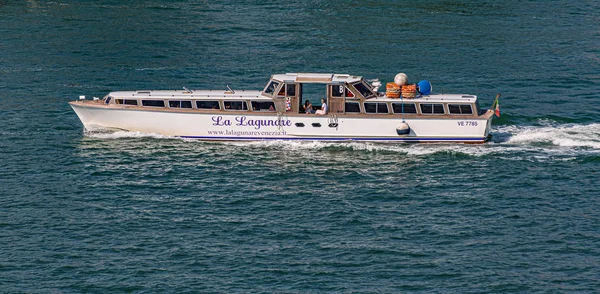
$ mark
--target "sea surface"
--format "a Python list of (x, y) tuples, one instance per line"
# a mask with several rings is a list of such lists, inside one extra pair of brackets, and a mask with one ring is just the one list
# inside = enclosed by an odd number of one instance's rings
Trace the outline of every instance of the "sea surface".
[[(600, 283), (600, 1), (480, 1), (450, 0), (404, 1), (363, 0), (359, 1), (157, 1), (0, 1), (0, 293), (186, 293), (195, 292), (244, 293), (598, 293)], [(81, 95), (102, 97), (110, 91), (152, 89), (261, 89), (271, 74), (290, 72), (326, 72), (355, 74), (388, 82), (399, 72), (407, 73), (410, 81), (430, 80), (436, 93), (478, 94), (482, 106), (491, 105), (496, 94), (501, 93), (501, 117), (494, 120), (493, 139), (484, 145), (285, 142), (212, 143), (131, 132), (86, 132), (67, 102)]]

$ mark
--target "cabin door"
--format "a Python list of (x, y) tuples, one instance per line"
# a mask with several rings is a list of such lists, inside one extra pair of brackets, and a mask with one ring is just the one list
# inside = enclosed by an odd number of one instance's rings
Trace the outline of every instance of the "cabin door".
[(290, 112), (293, 113), (297, 113), (302, 109), (300, 108), (301, 102), (299, 97), (301, 94), (301, 84), (287, 84), (286, 87), (286, 99), (289, 99)]
[(300, 104), (299, 99), (297, 93), (298, 93), (297, 89), (298, 85), (296, 84), (283, 84), (280, 89), (275, 99), (274, 99), (276, 106), (277, 111), (282, 112), (291, 112), (293, 113), (298, 112), (298, 107)]
[(337, 114), (344, 113), (344, 109), (345, 99), (343, 98), (337, 98), (331, 97), (329, 100), (330, 106), (329, 110), (331, 114)]
[(330, 113), (335, 114), (339, 114), (344, 113), (345, 100), (344, 95), (345, 97), (346, 86), (339, 84), (335, 85), (328, 85), (328, 95), (330, 108)]

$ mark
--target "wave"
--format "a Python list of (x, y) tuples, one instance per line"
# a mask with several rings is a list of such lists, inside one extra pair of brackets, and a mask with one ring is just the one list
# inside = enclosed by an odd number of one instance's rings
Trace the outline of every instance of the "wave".
[[(151, 67), (139, 68), (135, 68), (136, 71), (156, 71), (169, 70), (173, 69), (171, 67), (167, 67), (163, 66), (164, 67)], [(165, 56), (163, 55), (155, 55), (154, 58), (165, 58)]]
[(502, 127), (497, 130), (498, 140), (494, 142), (518, 145), (531, 145), (546, 144), (551, 146), (566, 147), (580, 147), (595, 150), (600, 150), (600, 124), (590, 124), (586, 125), (576, 124), (556, 124), (551, 121), (541, 122), (547, 126), (506, 126)]
[(424, 144), (402, 143), (343, 142), (268, 141), (244, 142), (233, 142), (229, 144), (266, 148), (284, 148), (293, 150), (306, 149), (353, 150), (374, 152), (379, 151), (384, 151), (404, 153), (408, 155), (427, 155), (437, 153), (464, 154), (474, 156), (483, 156), (493, 154), (500, 154), (520, 152), (526, 152), (547, 153), (553, 155), (576, 155), (580, 153), (600, 153), (600, 123), (592, 124), (561, 124), (549, 119), (539, 119), (536, 126), (503, 126), (495, 127), (492, 131), (493, 139), (485, 144), (478, 145), (443, 143)]
[(242, 147), (248, 147), (294, 151), (311, 150), (336, 152), (351, 151), (382, 152), (397, 153), (415, 156), (428, 155), (442, 152), (459, 154), (462, 153), (475, 156), (480, 156), (494, 152), (483, 145), (447, 144), (443, 144), (429, 143), (425, 144), (405, 143), (393, 143), (371, 142), (358, 141), (340, 142), (312, 141), (285, 141), (246, 141), (224, 142), (222, 143)]
[(84, 130), (84, 135), (88, 137), (102, 139), (112, 139), (135, 138), (143, 138), (166, 139), (180, 139), (176, 137), (167, 136), (155, 133), (148, 133), (133, 131), (120, 130), (91, 125), (89, 128)]
[[(523, 126), (515, 125), (494, 127), (492, 131), (493, 138), (489, 143), (475, 145), (465, 144), (439, 143), (418, 144), (410, 143), (388, 143), (352, 141), (348, 142), (298, 141), (234, 141), (212, 142), (210, 144), (219, 144), (247, 148), (269, 150), (285, 150), (292, 151), (313, 150), (333, 152), (354, 151), (379, 152), (385, 152), (415, 156), (424, 156), (434, 154), (464, 155), (478, 157), (493, 155), (510, 155), (505, 158), (509, 158), (517, 153), (526, 153), (512, 158), (520, 159), (532, 156), (538, 158), (554, 157), (558, 156), (560, 160), (567, 159), (573, 159), (581, 155), (597, 156), (600, 152), (600, 123), (592, 124), (561, 124), (549, 119), (537, 120), (537, 125)], [(89, 137), (101, 139), (142, 138), (161, 139), (174, 139), (196, 144), (200, 141), (192, 139), (185, 139), (157, 134), (127, 131), (92, 127), (90, 130), (86, 130), (85, 135)]]

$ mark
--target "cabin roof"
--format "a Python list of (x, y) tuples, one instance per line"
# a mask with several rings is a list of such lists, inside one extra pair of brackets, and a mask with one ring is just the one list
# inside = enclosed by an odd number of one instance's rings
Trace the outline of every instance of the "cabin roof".
[(356, 76), (347, 74), (317, 73), (287, 73), (285, 74), (276, 74), (272, 76), (272, 79), (287, 83), (321, 83), (325, 84), (336, 83), (351, 83), (359, 81), (362, 79), (362, 76)]
[[(420, 97), (411, 100), (416, 100), (419, 102), (430, 102), (428, 101), (435, 102), (433, 101), (440, 102), (451, 102), (466, 103), (464, 102), (472, 103), (476, 102), (477, 96), (473, 95), (461, 94), (434, 94)], [(409, 100), (408, 98), (404, 100)]]
[(246, 98), (250, 99), (259, 98), (263, 98), (261, 95), (261, 91), (253, 90), (235, 90), (231, 92), (227, 90), (192, 90), (188, 91), (184, 90), (138, 90), (136, 91), (117, 91), (109, 93), (110, 96), (117, 98), (157, 98), (162, 99), (175, 98), (179, 99), (206, 98)]
[[(191, 93), (183, 90), (140, 90), (136, 91), (117, 91), (109, 93), (110, 96), (117, 98), (141, 98), (168, 99), (172, 98), (177, 99), (201, 99), (205, 98), (224, 99), (270, 99), (261, 95), (261, 91), (251, 90), (237, 90), (233, 93), (223, 90), (192, 90)], [(473, 103), (477, 100), (477, 96), (464, 94), (433, 94), (410, 99), (404, 99), (381, 97), (367, 99), (366, 102), (391, 101), (398, 102), (402, 100), (406, 102), (440, 102), (463, 103)], [(347, 101), (353, 101), (352, 98)]]

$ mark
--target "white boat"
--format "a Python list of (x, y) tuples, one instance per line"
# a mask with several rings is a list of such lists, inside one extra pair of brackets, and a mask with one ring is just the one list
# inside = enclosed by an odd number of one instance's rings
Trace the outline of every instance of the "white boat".
[[(340, 74), (288, 73), (272, 75), (263, 91), (227, 90), (165, 90), (123, 91), (111, 92), (102, 99), (85, 100), (85, 96), (69, 103), (87, 130), (104, 128), (160, 134), (168, 136), (206, 140), (307, 140), (338, 141), (342, 140), (404, 142), (449, 142), (482, 143), (489, 139), (494, 109), (481, 110), (476, 95), (446, 94), (430, 94), (429, 89), (409, 95), (378, 92), (379, 80), (367, 80), (360, 76)], [(317, 103), (314, 98), (322, 98), (326, 105), (306, 107), (307, 99)], [(311, 89), (317, 89), (316, 96), (309, 97)]]

